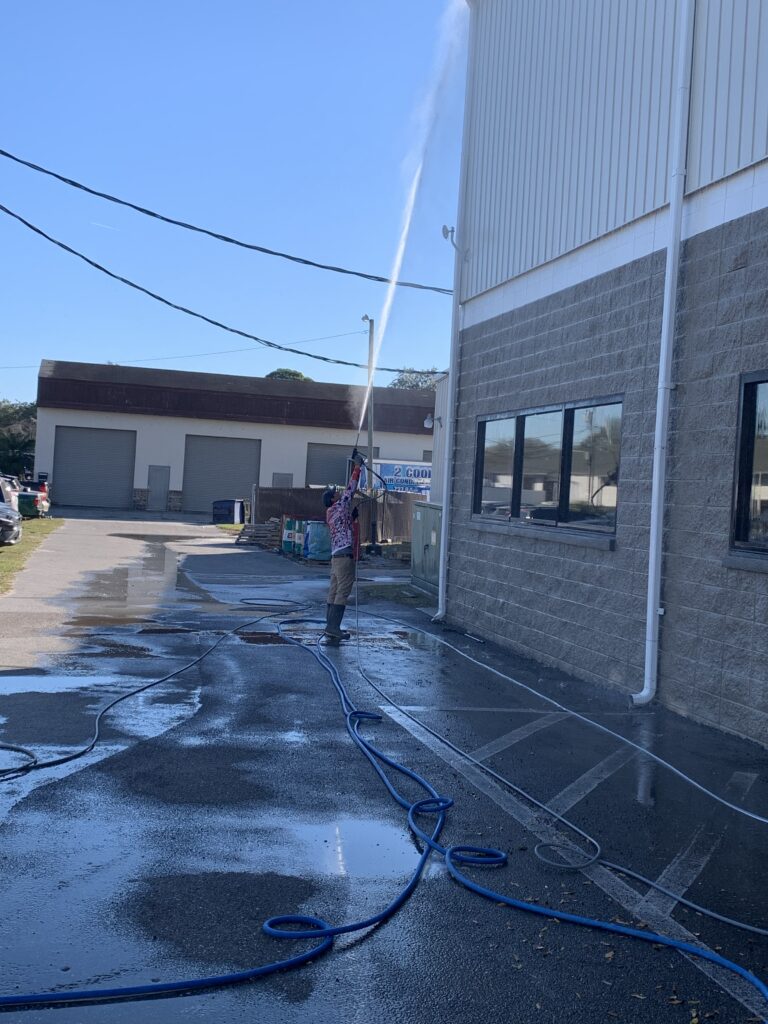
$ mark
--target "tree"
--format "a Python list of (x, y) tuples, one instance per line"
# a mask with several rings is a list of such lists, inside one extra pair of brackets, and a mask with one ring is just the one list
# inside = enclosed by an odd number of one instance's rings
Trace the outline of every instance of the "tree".
[(266, 379), (290, 380), (303, 381), (312, 381), (312, 379), (299, 371), (289, 368), (279, 368), (266, 375)]
[(437, 378), (441, 373), (434, 367), (427, 371), (420, 371), (410, 368), (406, 368), (399, 373), (387, 386), (391, 388), (412, 389), (421, 389), (434, 390), (436, 386)]
[(20, 475), (28, 468), (31, 470), (34, 460), (36, 421), (36, 405), (32, 402), (15, 402), (0, 398), (0, 471), (7, 474)]

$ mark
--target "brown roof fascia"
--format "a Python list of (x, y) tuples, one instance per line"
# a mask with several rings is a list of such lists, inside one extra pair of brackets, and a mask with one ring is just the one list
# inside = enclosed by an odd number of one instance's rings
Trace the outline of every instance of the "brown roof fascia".
[[(255, 422), (349, 429), (357, 429), (360, 405), (364, 394), (362, 387), (312, 382), (282, 381), (174, 371), (157, 371), (141, 368), (43, 361), (38, 381), (38, 405), (44, 407), (245, 422)], [(432, 433), (422, 425), (426, 414), (434, 410), (433, 391), (375, 388), (374, 392), (375, 424), (377, 430), (428, 435)]]

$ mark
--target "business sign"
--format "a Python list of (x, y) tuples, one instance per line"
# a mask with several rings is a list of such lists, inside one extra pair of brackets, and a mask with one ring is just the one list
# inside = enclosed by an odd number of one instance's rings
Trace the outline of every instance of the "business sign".
[(414, 463), (374, 461), (374, 469), (386, 483), (388, 490), (399, 492), (417, 493), (428, 499), (430, 494), (432, 470), (431, 464), (425, 463)]

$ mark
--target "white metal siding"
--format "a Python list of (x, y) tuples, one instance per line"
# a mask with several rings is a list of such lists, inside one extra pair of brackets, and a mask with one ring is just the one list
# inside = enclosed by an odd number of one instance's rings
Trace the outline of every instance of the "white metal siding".
[(667, 161), (675, 33), (675, 4), (662, 0), (481, 0), (473, 6), (474, 28), (468, 101), (469, 115), (465, 242), (471, 253), (464, 275), (463, 299), (469, 298), (665, 204), (667, 197)]
[(221, 499), (250, 498), (252, 486), (259, 481), (260, 451), (261, 441), (255, 439), (201, 435), (186, 435), (182, 496), (182, 507), (185, 512), (211, 512), (213, 502)]
[(687, 188), (689, 192), (723, 178), (768, 156), (768, 0), (697, 0), (696, 10)]
[(51, 487), (53, 497), (57, 505), (127, 509), (132, 508), (136, 431), (66, 426), (56, 426), (54, 460)]
[[(465, 301), (663, 206), (668, 202), (670, 111), (676, 62), (677, 0), (475, 0), (468, 84), (467, 158), (463, 242), (470, 254), (463, 272), (462, 297)], [(768, 0), (696, 0), (687, 190), (691, 192), (768, 157)]]

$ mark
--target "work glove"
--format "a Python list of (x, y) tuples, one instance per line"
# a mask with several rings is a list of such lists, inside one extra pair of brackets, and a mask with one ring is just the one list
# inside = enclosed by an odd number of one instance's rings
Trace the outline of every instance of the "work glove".
[(364, 464), (364, 460), (363, 456), (359, 453), (357, 449), (353, 449), (352, 458), (358, 468)]
[(351, 516), (352, 520), (357, 520), (359, 516), (359, 509), (356, 505), (352, 511)]

